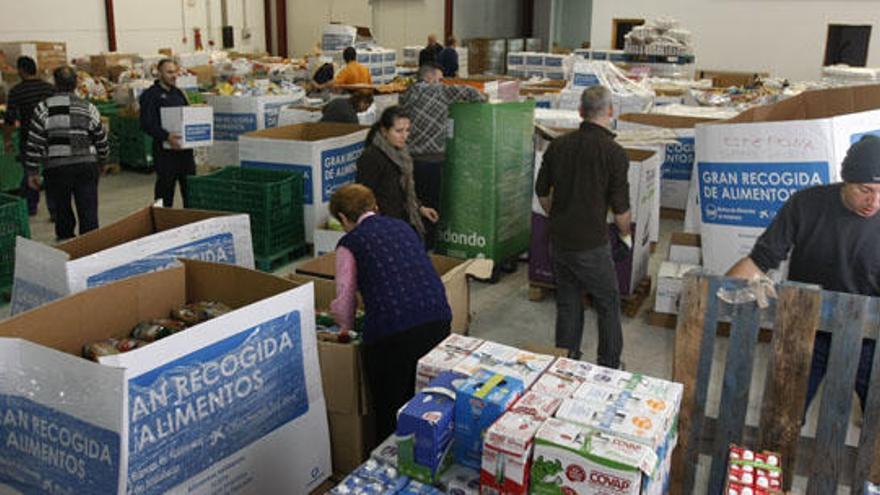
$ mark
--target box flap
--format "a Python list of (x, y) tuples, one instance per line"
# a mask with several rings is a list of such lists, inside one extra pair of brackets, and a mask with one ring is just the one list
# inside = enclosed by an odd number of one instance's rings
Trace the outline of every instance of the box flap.
[(296, 273), (331, 280), (335, 278), (335, 267), (336, 259), (335, 252), (331, 252), (303, 263), (296, 268)]
[(699, 234), (680, 232), (673, 232), (671, 236), (670, 245), (674, 245), (696, 247), (701, 247), (701, 238)]
[(642, 162), (649, 159), (657, 153), (651, 150), (631, 148), (624, 148), (628, 159), (632, 162)]
[(65, 252), (48, 245), (22, 237), (17, 237), (15, 250), (16, 254), (14, 270), (14, 280), (10, 311), (13, 315), (39, 306), (47, 302), (60, 298), (69, 292), (69, 285), (68, 274), (65, 266), (69, 259), (69, 255)]
[(715, 122), (719, 119), (703, 117), (697, 117), (670, 115), (655, 113), (630, 113), (620, 115), (617, 119), (627, 122), (643, 125), (672, 129), (693, 129), (697, 124)]
[(821, 90), (808, 91), (796, 96), (771, 105), (755, 107), (744, 112), (733, 118), (719, 123), (739, 123), (772, 122), (796, 120), (822, 119), (847, 114), (880, 109), (880, 85), (866, 85), (862, 86), (845, 87)]
[(363, 126), (356, 124), (334, 123), (305, 123), (294, 125), (265, 129), (242, 134), (246, 137), (270, 139), (279, 139), (301, 141), (317, 141), (346, 135), (358, 132), (370, 128), (367, 126)]

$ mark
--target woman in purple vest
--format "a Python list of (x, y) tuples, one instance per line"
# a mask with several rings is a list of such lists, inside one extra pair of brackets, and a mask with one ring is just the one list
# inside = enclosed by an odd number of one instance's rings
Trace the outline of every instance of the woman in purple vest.
[(395, 430), (396, 413), (414, 394), (416, 366), (418, 359), (442, 341), (450, 332), (451, 313), (444, 287), (425, 250), (419, 235), (408, 223), (398, 219), (378, 215), (375, 196), (369, 188), (359, 184), (350, 184), (339, 189), (332, 197), (329, 205), (331, 214), (339, 220), (347, 234), (340, 240), (336, 250), (336, 277), (337, 297), (331, 304), (331, 311), (341, 330), (353, 329), (356, 306), (356, 292), (360, 291), (364, 304), (365, 316), (363, 335), (364, 362), (376, 415), (377, 440), (382, 441)]

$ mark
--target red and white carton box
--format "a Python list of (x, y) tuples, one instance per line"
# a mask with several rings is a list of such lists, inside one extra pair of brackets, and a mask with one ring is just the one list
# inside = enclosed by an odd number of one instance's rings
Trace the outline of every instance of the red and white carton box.
[(452, 334), (428, 353), (418, 360), (416, 374), (416, 392), (427, 386), (429, 382), (444, 372), (450, 371), (484, 343), (482, 339), (473, 338), (457, 334)]
[(571, 397), (581, 384), (579, 380), (554, 374), (547, 372), (540, 377), (531, 388), (531, 390), (543, 395), (562, 399), (566, 399)]
[(539, 421), (543, 421), (553, 416), (561, 405), (563, 401), (559, 398), (544, 395), (532, 390), (523, 395), (512, 407), (510, 411), (518, 413), (531, 415)]
[(532, 452), (535, 436), (543, 421), (530, 414), (508, 411), (495, 422), (486, 432), (483, 448), (480, 482), (482, 493), (502, 493), (506, 495), (523, 495), (528, 494)]

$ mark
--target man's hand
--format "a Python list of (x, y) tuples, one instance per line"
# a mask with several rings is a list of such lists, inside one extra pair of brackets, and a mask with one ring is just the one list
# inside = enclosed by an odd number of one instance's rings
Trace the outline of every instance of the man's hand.
[(27, 183), (29, 188), (33, 190), (39, 191), (41, 186), (42, 181), (39, 175), (33, 174), (35, 175), (29, 175), (27, 179)]
[(174, 133), (170, 133), (168, 139), (172, 149), (177, 150), (182, 150), (182, 138), (180, 134)]
[(732, 267), (728, 271), (724, 276), (749, 280), (750, 280), (759, 275), (763, 275), (763, 273), (760, 269), (748, 255), (740, 260)]
[(429, 207), (423, 207), (425, 206), (419, 208), (420, 213), (422, 217), (426, 218), (428, 220), (432, 223), (437, 223), (439, 220), (439, 216), (438, 212), (434, 209)]

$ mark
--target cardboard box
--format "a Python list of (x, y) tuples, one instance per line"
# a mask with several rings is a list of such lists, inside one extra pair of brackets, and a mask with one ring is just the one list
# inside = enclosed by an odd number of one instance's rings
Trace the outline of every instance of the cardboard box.
[(419, 359), (416, 370), (416, 389), (417, 393), (431, 381), (445, 372), (449, 372), (482, 344), (483, 340), (456, 334), (452, 334), (428, 353)]
[(49, 76), (53, 70), (58, 67), (68, 63), (67, 58), (66, 43), (61, 41), (10, 41), (8, 42), (0, 42), (0, 49), (5, 55), (6, 60), (10, 65), (15, 66), (17, 59), (21, 56), (28, 56), (32, 58), (36, 61), (38, 71)]
[(668, 260), (672, 262), (695, 265), (700, 265), (702, 262), (701, 250), (702, 246), (699, 234), (686, 233), (682, 232), (674, 232), (671, 237)]
[(557, 419), (549, 419), (538, 431), (536, 435), (530, 481), (532, 495), (557, 495), (561, 493), (575, 493), (581, 495), (601, 495), (610, 493), (625, 495), (641, 495), (643, 487), (654, 473), (658, 460), (656, 453), (647, 446), (605, 434), (601, 432)]
[(205, 87), (213, 85), (214, 81), (214, 73), (212, 65), (200, 65), (198, 66), (190, 67), (186, 70), (195, 75), (198, 86), (205, 86)]
[[(161, 107), (161, 116), (162, 128), (170, 133), (175, 133), (181, 136), (181, 148), (191, 149), (213, 145), (213, 110), (210, 106), (200, 105), (192, 105), (177, 107)], [(167, 141), (164, 145), (166, 149), (170, 149), (170, 145)]]
[(537, 354), (494, 342), (487, 341), (458, 364), (453, 370), (468, 376), (473, 376), (481, 370), (488, 370), (498, 374), (515, 378), (522, 383), (525, 388), (529, 388), (554, 360), (552, 356)]
[(481, 489), (488, 493), (502, 493), (512, 495), (524, 495), (528, 493), (534, 438), (543, 421), (529, 414), (510, 411), (503, 415), (487, 430), (483, 449), (480, 476)]
[(880, 105), (880, 86), (858, 86), (806, 92), (773, 105), (753, 108), (729, 120), (697, 127), (696, 138), (699, 221), (703, 252), (703, 265), (709, 274), (723, 274), (740, 259), (749, 254), (757, 238), (770, 223), (783, 204), (794, 192), (812, 186), (840, 181), (840, 166), (850, 146), (864, 135), (879, 133)]
[(551, 374), (566, 378), (570, 378), (580, 383), (588, 379), (588, 378), (598, 366), (586, 362), (563, 357), (558, 357), (547, 370), (547, 374)]
[(475, 469), (480, 469), (482, 462), (482, 449), (484, 433), (517, 399), (524, 391), (523, 384), (519, 379), (480, 369), (462, 383), (456, 383), (455, 416), (455, 428), (453, 448), (455, 463)]
[[(596, 366), (584, 381), (582, 388), (590, 387), (590, 384), (603, 386), (649, 396), (659, 397), (674, 405), (673, 408), (678, 410), (683, 392), (683, 384), (664, 380), (635, 373), (631, 373), (619, 370)], [(577, 391), (573, 397), (578, 397)]]
[(574, 399), (567, 399), (557, 413), (556, 418), (603, 432), (609, 435), (640, 443), (655, 451), (660, 447), (668, 432), (665, 428), (661, 416), (643, 414), (600, 403)]
[(231, 215), (227, 213), (150, 207), (137, 211), (117, 222), (53, 247), (21, 237), (17, 238), (15, 272), (12, 294), (11, 313), (15, 314), (31, 309), (64, 296), (124, 278), (165, 268), (172, 265), (180, 258), (186, 258), (233, 264), (253, 269), (254, 262), (248, 215)]
[[(464, 260), (438, 255), (431, 255), (432, 263), (440, 276), (446, 290), (447, 299), (453, 314), (451, 328), (453, 333), (466, 334), (470, 319), (470, 302), (469, 277), (485, 280), (491, 277), (493, 265), (491, 260), (478, 259)], [(320, 278), (329, 279), (335, 279), (335, 251), (303, 263), (295, 270), (299, 274)]]
[(109, 53), (103, 53), (89, 56), (89, 67), (93, 76), (104, 77), (110, 77), (110, 68), (116, 66), (120, 66), (128, 68), (132, 68), (137, 60), (141, 57), (135, 53), (125, 53), (111, 52)]
[(697, 265), (670, 262), (662, 262), (658, 271), (654, 311), (658, 313), (674, 314), (678, 314), (679, 310), (680, 298), (685, 274), (694, 270), (699, 270), (701, 266)]
[[(0, 453), (1, 491), (41, 492), (51, 485), (54, 493), (216, 493), (309, 493), (331, 474), (327, 419), (317, 361), (312, 290), (270, 275), (234, 266), (186, 260), (183, 265), (131, 278), (81, 292), (0, 322), (0, 353), (8, 373), (0, 388), (0, 408), (5, 418), (16, 417), (15, 425), (5, 422), (5, 449)], [(83, 344), (125, 335), (140, 321), (168, 315), (172, 309), (193, 301), (221, 301), (236, 309), (231, 312), (128, 353), (104, 357), (99, 364), (79, 357)], [(56, 452), (52, 456), (30, 455), (30, 446), (37, 446), (40, 452)]]
[(239, 158), (241, 166), (303, 172), (305, 176), (304, 208), (306, 241), (310, 243), (314, 242), (314, 229), (328, 220), (329, 215), (328, 206), (330, 198), (337, 189), (355, 180), (357, 160), (363, 151), (368, 128), (353, 124), (329, 123), (316, 123), (289, 126), (246, 133), (239, 138)]
[(329, 229), (326, 222), (314, 230), (313, 245), (314, 254), (316, 257), (335, 252), (338, 243), (346, 233), (341, 230)]
[(532, 386), (530, 390), (537, 393), (550, 397), (554, 397), (563, 399), (571, 397), (581, 384), (581, 382), (574, 379), (553, 374), (548, 371), (542, 375)]
[(561, 405), (563, 401), (559, 398), (548, 396), (536, 391), (533, 388), (523, 394), (511, 408), (510, 411), (516, 413), (529, 415), (540, 421), (543, 421), (553, 416)]
[[(301, 102), (302, 97), (297, 95), (239, 96), (223, 96), (210, 94), (205, 96), (205, 102), (214, 109), (214, 136), (215, 142), (209, 151), (209, 163), (216, 166), (237, 165), (239, 158), (239, 137), (243, 134), (254, 131), (277, 127), (280, 109), (284, 106)], [(200, 84), (205, 76), (196, 71)]]

